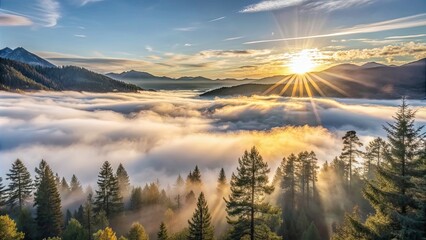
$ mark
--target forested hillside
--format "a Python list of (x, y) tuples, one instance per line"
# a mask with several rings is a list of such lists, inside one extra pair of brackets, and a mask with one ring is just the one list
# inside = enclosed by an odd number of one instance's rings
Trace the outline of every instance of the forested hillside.
[(426, 219), (426, 145), (424, 129), (416, 126), (415, 113), (403, 100), (392, 122), (385, 125), (386, 139), (376, 138), (368, 142), (362, 142), (355, 131), (349, 130), (342, 137), (342, 152), (330, 162), (320, 160), (314, 152), (306, 148), (284, 157), (272, 175), (267, 159), (262, 158), (261, 151), (253, 147), (242, 154), (238, 160), (238, 167), (231, 172), (223, 168), (218, 171), (216, 184), (212, 185), (203, 176), (202, 170), (197, 166), (190, 170), (185, 179), (180, 175), (176, 176), (176, 182), (172, 185), (164, 185), (157, 178), (144, 185), (133, 184), (124, 164), (120, 164), (115, 170), (107, 160), (100, 167), (96, 184), (93, 188), (83, 187), (76, 175), (67, 180), (54, 171), (44, 159), (32, 173), (19, 158), (11, 166), (7, 174), (0, 179), (0, 239), (61, 239), (65, 240), (108, 239), (114, 240), (167, 239), (294, 239), (298, 240), (337, 239), (424, 239)]
[(123, 92), (135, 92), (142, 89), (134, 85), (115, 80), (100, 74), (95, 73), (83, 68), (73, 66), (57, 67), (47, 67), (33, 66), (23, 63), (11, 60), (0, 58), (0, 90), (6, 90), (15, 91), (20, 90), (24, 91), (33, 90), (50, 90), (55, 91), (68, 90), (79, 91), (102, 92), (110, 92), (114, 91)]

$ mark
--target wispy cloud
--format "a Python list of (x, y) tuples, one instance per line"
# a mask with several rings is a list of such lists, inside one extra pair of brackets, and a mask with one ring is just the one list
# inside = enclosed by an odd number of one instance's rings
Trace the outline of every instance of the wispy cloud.
[(376, 0), (319, 0), (315, 1), (307, 0), (264, 0), (258, 3), (249, 5), (240, 10), (241, 13), (251, 13), (267, 11), (271, 11), (283, 9), (291, 7), (300, 6), (305, 10), (312, 10), (333, 11), (362, 5), (369, 4)]
[(404, 57), (411, 56), (417, 59), (426, 57), (426, 44), (422, 43), (408, 42), (410, 43), (406, 43), (395, 45), (389, 45), (377, 48), (353, 49), (346, 50), (336, 51), (332, 53), (332, 58), (337, 61), (348, 61), (360, 59), (384, 58), (393, 57)]
[(12, 14), (2, 13), (0, 11), (0, 26), (25, 26), (32, 25), (33, 23), (29, 18), (22, 16)]
[(223, 17), (219, 17), (208, 21), (209, 22), (213, 22), (222, 20), (226, 18), (225, 16), (221, 16)]
[(80, 38), (86, 38), (86, 35), (80, 34), (76, 34), (73, 36)]
[(193, 46), (193, 44), (187, 43), (184, 44), (185, 47), (189, 47)]
[(177, 27), (179, 28), (175, 28), (172, 30), (178, 31), (182, 31), (186, 32), (190, 31), (194, 31), (198, 28), (196, 27)]
[(104, 0), (74, 0), (74, 4), (75, 3), (80, 6), (84, 6), (90, 3), (100, 2)]
[(299, 5), (307, 1), (305, 0), (270, 0), (266, 1), (262, 1), (258, 3), (246, 6), (239, 12), (244, 13), (251, 13), (256, 12), (269, 11), (281, 9)]
[(241, 39), (245, 37), (243, 36), (239, 36), (235, 37), (232, 37), (224, 39), (223, 41), (231, 41)]
[(39, 0), (38, 3), (35, 8), (39, 13), (42, 24), (45, 27), (53, 27), (57, 25), (57, 20), (61, 17), (60, 10), (60, 3), (54, 0)]
[(422, 13), (424, 14), (420, 14), (399, 18), (378, 22), (367, 24), (357, 25), (353, 27), (349, 28), (340, 29), (339, 32), (324, 34), (298, 37), (286, 38), (272, 39), (253, 41), (243, 43), (245, 44), (251, 44), (273, 42), (285, 41), (306, 39), (323, 38), (332, 37), (365, 33), (379, 32), (391, 30), (410, 28), (424, 26), (426, 26), (426, 13)]
[(386, 37), (386, 39), (401, 39), (414, 38), (425, 37), (426, 35), (426, 34), (418, 34), (414, 35), (408, 35), (394, 36)]
[(145, 45), (145, 49), (149, 52), (153, 52), (154, 50), (151, 46), (147, 45), (146, 47)]

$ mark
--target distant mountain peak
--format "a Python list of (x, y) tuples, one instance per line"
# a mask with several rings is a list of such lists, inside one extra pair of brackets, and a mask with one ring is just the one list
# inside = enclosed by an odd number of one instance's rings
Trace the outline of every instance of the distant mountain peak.
[(8, 59), (17, 61), (31, 65), (35, 66), (50, 67), (54, 67), (56, 66), (46, 60), (28, 51), (24, 48), (22, 47), (18, 47), (13, 50), (7, 47), (1, 50), (0, 51), (0, 57)]
[(0, 50), (0, 57), (4, 57), (5, 56), (14, 50), (10, 49), (12, 48), (6, 47)]
[(380, 67), (384, 67), (388, 65), (381, 64), (376, 62), (368, 62), (360, 66), (363, 68), (371, 68)]
[(147, 72), (138, 71), (134, 70), (128, 70), (130, 71), (126, 71), (119, 73), (109, 73), (105, 75), (116, 78), (127, 78), (131, 79), (148, 78), (153, 78), (157, 77)]

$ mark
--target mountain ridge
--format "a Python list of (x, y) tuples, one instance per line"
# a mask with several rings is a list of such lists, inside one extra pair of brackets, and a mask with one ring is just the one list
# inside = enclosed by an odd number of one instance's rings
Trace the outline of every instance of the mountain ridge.
[(12, 50), (11, 48), (7, 47), (0, 50), (0, 57), (3, 58), (21, 62), (31, 65), (35, 66), (48, 67), (56, 67), (55, 65), (44, 59), (28, 51), (24, 48), (22, 47), (18, 47)]
[[(396, 99), (405, 96), (417, 99), (423, 99), (426, 94), (426, 58), (415, 61), (399, 66), (389, 66), (385, 65), (381, 66), (364, 68), (361, 66), (347, 64), (343, 66), (333, 67), (319, 72), (309, 73), (311, 80), (314, 84), (308, 81), (313, 96), (320, 97), (321, 93), (315, 88), (314, 83), (324, 92), (327, 97), (373, 98)], [(285, 84), (278, 84), (275, 88), (273, 86), (283, 79), (288, 76), (283, 75), (275, 78), (272, 82), (267, 77), (261, 81), (256, 81), (252, 83), (228, 87), (222, 87), (207, 91), (199, 96), (208, 97), (245, 96), (258, 95), (272, 95), (277, 94), (285, 96), (292, 96), (291, 90), (297, 85), (297, 81), (291, 82), (284, 93), (280, 92), (285, 88)], [(305, 92), (303, 96), (307, 97), (306, 88)], [(344, 94), (336, 89), (343, 90)], [(275, 89), (267, 92), (271, 88)]]
[(115, 80), (101, 74), (98, 74), (83, 68), (73, 66), (57, 67), (45, 67), (35, 66), (20, 62), (4, 58), (0, 58), (0, 90), (13, 91), (31, 91), (38, 90), (61, 91), (65, 90), (74, 91), (103, 92), (136, 92), (144, 89), (131, 84), (126, 83)]

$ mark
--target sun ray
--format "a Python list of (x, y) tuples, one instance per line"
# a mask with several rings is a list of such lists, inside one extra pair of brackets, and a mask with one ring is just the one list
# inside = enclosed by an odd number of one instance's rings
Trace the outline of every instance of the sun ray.
[(307, 82), (306, 75), (304, 75), (302, 76), (303, 80), (303, 83), (308, 96), (308, 97), (312, 98), (312, 93), (310, 88)]
[(284, 94), (286, 91), (290, 86), (293, 82), (296, 76), (297, 75), (292, 75), (291, 79), (287, 82), (283, 89), (280, 91), (279, 95), (284, 95)]
[(268, 94), (277, 87), (281, 84), (283, 83), (291, 77), (293, 75), (289, 75), (285, 77), (284, 78), (277, 82), (269, 88), (263, 92), (263, 95), (267, 95)]
[(321, 82), (333, 89), (345, 96), (349, 96), (349, 94), (345, 92), (345, 91), (331, 83), (319, 76), (313, 73), (311, 75), (315, 78), (319, 80)]
[(318, 124), (321, 124), (321, 120), (317, 110), (316, 107), (315, 101), (314, 101), (312, 92), (310, 88), (308, 83), (309, 79), (307, 78), (309, 77), (307, 74), (302, 76), (303, 78), (303, 82), (307, 93), (311, 104), (312, 108), (313, 111)]
[(299, 79), (298, 76), (296, 76), (294, 85), (293, 86), (292, 93), (291, 97), (295, 97), (296, 96), (296, 92), (298, 88)]
[(299, 97), (303, 97), (304, 92), (303, 85), (303, 75), (299, 75), (300, 80), (299, 81)]
[(348, 76), (345, 76), (340, 74), (332, 73), (325, 71), (323, 71), (324, 74), (335, 77), (339, 78), (353, 82), (361, 84), (365, 86), (370, 86), (371, 88), (371, 83), (370, 85), (365, 82), (359, 81)]
[(311, 77), (309, 73), (308, 74), (307, 72), (306, 77), (308, 81), (321, 96), (324, 97), (326, 96), (322, 90), (321, 90), (317, 84)]

